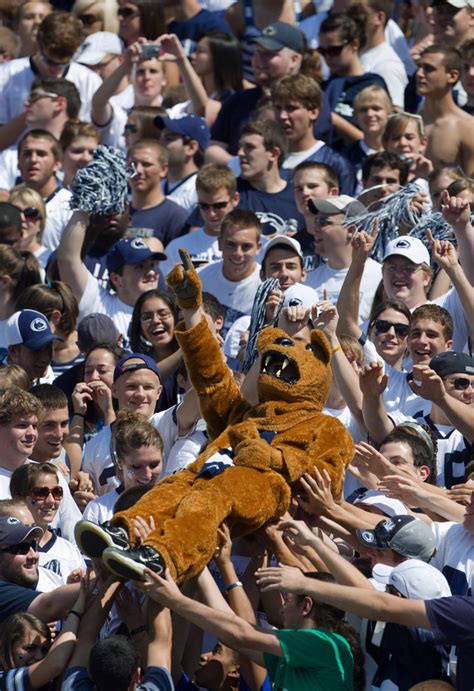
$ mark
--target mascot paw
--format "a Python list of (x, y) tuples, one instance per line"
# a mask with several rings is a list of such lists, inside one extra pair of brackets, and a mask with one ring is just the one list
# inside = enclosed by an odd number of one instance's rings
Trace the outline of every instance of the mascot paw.
[(191, 258), (186, 249), (180, 248), (179, 253), (181, 258), (182, 264), (176, 265), (166, 278), (167, 284), (176, 296), (179, 307), (185, 309), (195, 309), (202, 304), (202, 285), (198, 275), (193, 266)]

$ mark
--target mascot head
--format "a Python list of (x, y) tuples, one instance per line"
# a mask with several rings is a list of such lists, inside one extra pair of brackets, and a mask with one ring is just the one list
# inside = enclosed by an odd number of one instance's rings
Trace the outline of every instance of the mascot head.
[(292, 339), (282, 330), (275, 328), (265, 328), (258, 337), (257, 346), (261, 359), (261, 366), (257, 384), (258, 395), (260, 402), (279, 400), (290, 403), (308, 401), (316, 410), (321, 410), (327, 398), (332, 378), (330, 363), (331, 355), (330, 343), (320, 330), (312, 330), (311, 335), (311, 343), (306, 343)]

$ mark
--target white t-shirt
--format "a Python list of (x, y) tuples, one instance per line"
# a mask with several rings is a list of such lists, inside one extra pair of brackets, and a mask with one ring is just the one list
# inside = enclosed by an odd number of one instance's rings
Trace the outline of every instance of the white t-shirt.
[(0, 189), (10, 191), (15, 185), (15, 183), (19, 175), (18, 162), (18, 156), (17, 147), (13, 146), (3, 150), (0, 154)]
[[(327, 262), (323, 262), (315, 269), (308, 273), (306, 284), (314, 288), (322, 296), (324, 288), (328, 293), (328, 299), (335, 304), (339, 296), (340, 291), (348, 271), (348, 268), (340, 269), (332, 269)], [(382, 278), (382, 270), (379, 263), (369, 258), (365, 265), (360, 286), (359, 317), (359, 323), (364, 322), (369, 316), (374, 296), (378, 286)]]
[(184, 437), (178, 437), (171, 448), (167, 457), (162, 473), (162, 478), (184, 469), (197, 458), (204, 444), (208, 441), (208, 437), (206, 433), (207, 426), (203, 419), (199, 419), (196, 424), (193, 430)]
[(100, 286), (96, 277), (89, 273), (86, 287), (79, 304), (79, 321), (84, 317), (92, 313), (98, 313), (105, 314), (111, 318), (117, 329), (124, 336), (124, 347), (127, 347), (128, 341), (128, 332), (133, 312), (133, 307), (122, 302), (117, 295)]
[(163, 182), (163, 191), (166, 197), (190, 212), (196, 208), (198, 202), (196, 188), (196, 183), (197, 171), (196, 173), (175, 184)]
[[(318, 293), (313, 288), (301, 283), (296, 283), (285, 291), (282, 308), (297, 305), (301, 305), (310, 308), (319, 301)], [(223, 349), (226, 356), (232, 358), (236, 358), (240, 350), (240, 340), (243, 333), (249, 329), (251, 317), (249, 315), (245, 315), (236, 320), (229, 330), (225, 339)]]
[(431, 527), (436, 540), (436, 553), (429, 563), (442, 571), (455, 595), (467, 595), (473, 586), (474, 570), (474, 534), (468, 531), (460, 524), (453, 522), (433, 522)]
[[(0, 104), (0, 124), (6, 124), (13, 118), (23, 112), (25, 101), (30, 94), (32, 84), (36, 76), (31, 66), (29, 57), (24, 57), (5, 62), (0, 67), (0, 89), (1, 93)], [(80, 121), (91, 121), (91, 107), (92, 97), (102, 83), (101, 78), (90, 69), (76, 62), (71, 62), (64, 77), (76, 85), (81, 99)]]
[(248, 277), (240, 281), (230, 281), (224, 277), (222, 271), (223, 261), (219, 261), (204, 267), (198, 271), (203, 286), (203, 290), (211, 293), (217, 297), (226, 310), (224, 326), (220, 334), (224, 337), (232, 324), (240, 317), (244, 315), (250, 315), (252, 308), (256, 292), (260, 284), (260, 265), (256, 262), (254, 270)]
[(101, 132), (101, 144), (119, 148), (123, 151), (127, 150), (124, 137), (124, 128), (128, 118), (128, 114), (122, 107), (111, 102), (112, 114), (108, 122), (103, 125), (100, 125), (93, 121), (94, 126)]
[(115, 487), (115, 488), (93, 500), (88, 503), (83, 513), (83, 518), (98, 525), (110, 520), (113, 514), (115, 503), (120, 495), (120, 487)]
[(58, 246), (64, 229), (68, 223), (73, 213), (70, 207), (71, 192), (65, 188), (60, 188), (47, 202), (45, 199), (46, 215), (46, 220), (42, 240), (44, 246), (50, 250), (55, 250)]
[[(445, 308), (451, 315), (453, 322), (453, 341), (452, 350), (456, 352), (463, 352), (466, 346), (470, 334), (471, 326), (468, 321), (460, 300), (459, 296), (455, 288), (451, 288), (448, 292), (432, 301), (432, 304), (436, 304)], [(431, 301), (426, 303), (430, 304)]]
[(431, 408), (431, 402), (424, 399), (413, 392), (408, 383), (410, 375), (406, 372), (398, 371), (386, 363), (385, 372), (388, 376), (388, 383), (382, 397), (386, 410), (390, 415), (394, 412), (401, 411), (407, 416), (415, 417), (418, 415), (423, 415), (428, 414)]
[(385, 41), (379, 45), (364, 52), (360, 55), (360, 59), (365, 71), (377, 74), (385, 80), (391, 98), (394, 105), (400, 108), (404, 109), (404, 97), (405, 89), (408, 83), (408, 77), (403, 63), (400, 58), (391, 46)]
[(182, 247), (187, 249), (193, 262), (198, 265), (201, 264), (207, 264), (218, 261), (222, 259), (222, 253), (219, 248), (218, 243), (218, 236), (208, 235), (203, 228), (199, 229), (181, 237), (173, 239), (166, 247), (165, 254), (166, 252), (167, 260), (160, 263), (160, 269), (165, 277), (176, 265), (181, 262), (178, 249)]
[[(112, 438), (111, 425), (105, 427), (88, 442), (84, 446), (81, 470), (89, 474), (93, 482), (97, 494), (102, 495), (118, 486), (120, 482), (115, 473), (115, 467), (111, 457), (111, 446)], [(178, 437), (178, 429), (174, 414), (175, 406), (164, 411), (156, 413), (149, 420), (159, 432), (163, 441), (163, 460), (165, 465), (170, 450)]]
[(48, 570), (53, 572), (62, 579), (62, 584), (66, 584), (69, 574), (76, 569), (81, 569), (86, 571), (86, 565), (84, 559), (76, 545), (63, 538), (54, 534), (45, 546), (38, 549), (39, 561), (39, 565)]

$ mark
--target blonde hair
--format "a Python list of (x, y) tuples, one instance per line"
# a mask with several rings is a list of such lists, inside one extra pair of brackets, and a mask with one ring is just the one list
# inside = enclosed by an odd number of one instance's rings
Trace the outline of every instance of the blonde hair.
[(425, 137), (425, 131), (422, 117), (416, 114), (400, 113), (394, 113), (389, 118), (382, 137), (382, 142), (384, 146), (386, 146), (390, 138), (399, 136), (403, 134), (411, 122), (415, 122), (417, 133), (421, 142)]
[(389, 114), (393, 112), (393, 104), (389, 95), (385, 89), (378, 85), (374, 84), (363, 88), (355, 97), (353, 103), (353, 107), (355, 113), (368, 103), (373, 103), (375, 99), (381, 101)]
[(19, 185), (12, 189), (9, 195), (8, 201), (12, 204), (19, 201), (27, 205), (38, 209), (41, 215), (40, 232), (41, 230), (40, 237), (44, 229), (46, 220), (46, 208), (42, 197), (38, 192), (24, 185)]
[(118, 3), (114, 0), (76, 0), (71, 10), (71, 12), (74, 16), (79, 17), (79, 15), (84, 14), (87, 8), (93, 5), (98, 5), (100, 8), (103, 26), (102, 31), (105, 31), (117, 34), (119, 30), (118, 9)]

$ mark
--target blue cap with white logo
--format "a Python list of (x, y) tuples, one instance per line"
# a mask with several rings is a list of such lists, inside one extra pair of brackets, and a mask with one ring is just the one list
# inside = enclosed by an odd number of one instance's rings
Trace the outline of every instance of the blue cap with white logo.
[(166, 260), (167, 256), (162, 252), (155, 252), (145, 243), (143, 239), (134, 237), (123, 238), (116, 242), (106, 255), (106, 265), (109, 272), (116, 272), (125, 264), (139, 264), (149, 259), (154, 259), (158, 261)]
[(160, 129), (165, 128), (178, 135), (192, 139), (198, 142), (201, 151), (205, 151), (210, 139), (210, 131), (205, 119), (195, 114), (188, 114), (178, 118), (172, 118), (164, 116), (157, 116), (154, 121), (155, 126)]
[(6, 329), (6, 341), (8, 346), (19, 345), (23, 345), (28, 348), (35, 351), (40, 350), (55, 340), (63, 341), (63, 339), (55, 335), (52, 331), (47, 318), (42, 313), (35, 310), (25, 309), (15, 313), (8, 319)]

